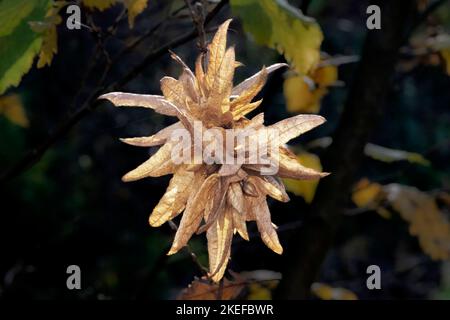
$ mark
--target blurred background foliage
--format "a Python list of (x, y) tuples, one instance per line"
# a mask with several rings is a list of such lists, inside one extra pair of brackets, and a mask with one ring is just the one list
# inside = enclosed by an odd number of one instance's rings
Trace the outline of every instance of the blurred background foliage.
[[(128, 184), (121, 183), (121, 176), (155, 151), (120, 144), (118, 138), (152, 134), (173, 121), (148, 110), (122, 110), (103, 103), (51, 147), (35, 165), (10, 181), (1, 183), (0, 264), (0, 297), (40, 299), (173, 299), (201, 272), (187, 250), (170, 258), (165, 255), (175, 234), (167, 224), (158, 229), (148, 226), (147, 217), (164, 192), (169, 177), (147, 179)], [(383, 120), (371, 137), (355, 189), (333, 248), (328, 254), (312, 293), (319, 299), (361, 299), (450, 298), (449, 230), (450, 148), (450, 78), (448, 72), (450, 9), (448, 2), (433, 13), (405, 46), (397, 67)], [(69, 30), (48, 10), (34, 30), (27, 30), (33, 38), (54, 43), (44, 52), (31, 48), (36, 67), (30, 65), (18, 86), (4, 91), (0, 99), (0, 168), (4, 171), (47, 137), (68, 113), (74, 110), (95, 91), (102, 64), (161, 21), (160, 28), (129, 54), (115, 62), (107, 76), (109, 82), (118, 79), (151, 51), (194, 27), (183, 0), (150, 0), (143, 6), (141, 1), (124, 1), (124, 5), (105, 0), (101, 8), (92, 0), (82, 6), (82, 20), (88, 25), (80, 30)], [(310, 2), (308, 15), (318, 21), (294, 26), (297, 17), (280, 9), (278, 1), (232, 1), (212, 21), (207, 32), (229, 17), (235, 17), (228, 42), (236, 46), (237, 59), (246, 65), (236, 73), (236, 82), (258, 71), (262, 66), (287, 59), (296, 66), (286, 73), (276, 72), (269, 80), (262, 93), (266, 123), (274, 123), (294, 113), (312, 112), (321, 114), (328, 120), (326, 124), (296, 140), (292, 148), (306, 166), (320, 168), (320, 155), (329, 144), (352, 80), (366, 31), (366, 2), (353, 0), (333, 1), (289, 1), (292, 6), (299, 8), (306, 2)], [(246, 285), (243, 290), (229, 293), (232, 298), (269, 298), (276, 283), (263, 284), (258, 280), (277, 279), (285, 261), (265, 247), (257, 236), (248, 242), (235, 238), (230, 267), (235, 272), (266, 270), (262, 273), (233, 275), (229, 278)], [(302, 222), (302, 217), (314, 195), (315, 183), (287, 181), (291, 199), (289, 204), (270, 202), (273, 221), (278, 225), (281, 242), (285, 242)], [(159, 79), (165, 75), (178, 75), (179, 69), (166, 53), (154, 61), (125, 86), (125, 91), (159, 94)], [(82, 272), (82, 291), (69, 291), (66, 287), (66, 267), (72, 264), (80, 265)], [(382, 272), (382, 290), (370, 291), (366, 288), (366, 267), (372, 264), (380, 265)], [(172, 49), (191, 66), (199, 51), (194, 40)], [(197, 235), (189, 243), (200, 264), (207, 265), (205, 240)], [(10, 54), (5, 45), (12, 40), (0, 32), (0, 73), (7, 69)], [(255, 13), (276, 17), (277, 41), (265, 37), (267, 22)], [(302, 49), (307, 41), (320, 43), (323, 31), (322, 49), (309, 55)], [(306, 33), (298, 42), (289, 38), (290, 27)], [(327, 62), (312, 71), (304, 61), (308, 58)], [(431, 255), (426, 245), (440, 240), (439, 252)], [(244, 2), (260, 8), (249, 13), (240, 7)], [(414, 213), (419, 227), (411, 230)], [(63, 9), (59, 11), (63, 22), (68, 17)], [(35, 6), (48, 5), (49, 1), (37, 1)], [(418, 1), (419, 6), (428, 6), (428, 1)], [(258, 230), (251, 224), (249, 231), (254, 234)], [(112, 36), (105, 32), (115, 25)], [(1, 73), (0, 84), (7, 80)], [(217, 3), (205, 3), (209, 9)], [(10, 0), (0, 0), (0, 7)], [(310, 34), (308, 28), (318, 28)], [(57, 54), (53, 56), (56, 41)]]

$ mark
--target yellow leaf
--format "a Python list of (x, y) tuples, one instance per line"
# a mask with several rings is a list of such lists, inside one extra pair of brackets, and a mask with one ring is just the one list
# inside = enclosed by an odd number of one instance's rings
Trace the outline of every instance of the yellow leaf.
[(124, 4), (128, 11), (128, 20), (130, 28), (133, 28), (136, 16), (143, 12), (147, 6), (147, 1), (149, 0), (124, 0)]
[(414, 163), (426, 166), (430, 165), (429, 161), (421, 155), (417, 153), (409, 152), (402, 150), (392, 149), (373, 144), (369, 143), (365, 146), (364, 154), (376, 160), (382, 161), (388, 163), (398, 161), (407, 161), (411, 163)]
[(335, 288), (323, 283), (312, 283), (311, 290), (313, 294), (322, 300), (358, 300), (356, 294), (349, 290), (344, 288)]
[(314, 75), (313, 73), (312, 78), (316, 84), (320, 87), (324, 87), (332, 85), (338, 80), (338, 71), (337, 66), (333, 65), (326, 65), (328, 66), (321, 67), (315, 70)]
[[(256, 283), (251, 283), (249, 286), (249, 291), (250, 291), (247, 297), (247, 300), (271, 300), (272, 298), (272, 294), (271, 289), (266, 286), (263, 285), (255, 282)], [(273, 281), (276, 283), (279, 281)]]
[(366, 179), (362, 179), (358, 184), (353, 192), (352, 196), (352, 200), (355, 204), (357, 206), (361, 208), (368, 207), (372, 205), (376, 204), (382, 190), (382, 186), (376, 183), (371, 183)]
[[(311, 203), (314, 197), (316, 189), (318, 184), (318, 180), (302, 180), (286, 179), (282, 179), (285, 185), (287, 190), (295, 194), (295, 195), (303, 197), (307, 203)], [(310, 153), (305, 152), (300, 154), (299, 154), (297, 158), (300, 163), (304, 166), (318, 171), (322, 171), (321, 161), (319, 157), (315, 155)]]
[(110, 7), (115, 4), (117, 0), (83, 0), (83, 4), (87, 7), (91, 9), (97, 9), (101, 11), (102, 11)]
[(288, 77), (284, 82), (284, 94), (286, 101), (287, 110), (292, 113), (318, 113), (320, 110), (321, 99), (328, 93), (327, 87), (335, 83), (338, 79), (337, 67), (334, 65), (329, 65), (327, 66), (321, 67), (313, 71), (310, 81), (314, 81), (314, 86), (307, 81), (304, 76), (299, 76), (299, 75)]
[(307, 112), (316, 113), (320, 110), (317, 108), (317, 104), (314, 100), (314, 97), (311, 89), (309, 85), (304, 81), (303, 77), (299, 76), (293, 76), (285, 79), (283, 88), (286, 101), (286, 106), (288, 111), (292, 113)]
[(27, 117), (19, 95), (15, 94), (10, 94), (12, 95), (8, 95), (0, 97), (0, 114), (3, 114), (8, 120), (17, 125), (23, 127), (28, 127), (29, 122)]
[(447, 74), (450, 75), (450, 49), (444, 49), (440, 51), (440, 53), (445, 62), (446, 70)]
[(34, 21), (28, 22), (32, 30), (38, 33), (43, 33), (43, 38), (42, 45), (39, 54), (39, 59), (37, 65), (38, 68), (42, 68), (47, 65), (50, 66), (53, 58), (56, 53), (58, 49), (57, 44), (57, 26), (62, 22), (62, 18), (59, 14), (59, 10), (65, 5), (65, 2), (55, 2), (50, 8), (47, 12), (46, 16), (44, 21)]
[(383, 207), (380, 207), (376, 209), (376, 211), (379, 215), (385, 219), (390, 219), (392, 217), (392, 213), (390, 211)]
[(56, 25), (52, 25), (45, 33), (40, 53), (39, 54), (39, 59), (37, 65), (38, 68), (42, 68), (46, 65), (50, 66), (51, 63), (54, 55), (57, 53), (57, 34)]
[(294, 66), (295, 70), (301, 74), (306, 74), (315, 69), (320, 59), (320, 46), (323, 39), (323, 35), (319, 26), (314, 19), (304, 16), (301, 11), (282, 0), (232, 0), (230, 1), (233, 12), (239, 14), (243, 20), (244, 28), (247, 32), (251, 33), (254, 39), (258, 44), (265, 45), (278, 50)]

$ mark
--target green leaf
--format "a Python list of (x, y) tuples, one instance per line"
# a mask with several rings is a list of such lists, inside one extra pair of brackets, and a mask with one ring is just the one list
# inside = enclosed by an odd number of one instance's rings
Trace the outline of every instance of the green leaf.
[(231, 5), (233, 13), (241, 17), (243, 21), (244, 29), (251, 34), (257, 44), (264, 45), (278, 50), (295, 67), (296, 71), (302, 74), (307, 74), (317, 67), (320, 59), (320, 46), (323, 39), (323, 35), (319, 25), (311, 18), (304, 16), (300, 10), (292, 6), (285, 0), (231, 0)]
[[(32, 7), (22, 3), (24, 0), (2, 0), (0, 3), (0, 20), (2, 24), (0, 28), (0, 44), (0, 94), (4, 93), (10, 86), (17, 86), (20, 82), (24, 74), (28, 72), (32, 66), (35, 55), (39, 52), (42, 44), (42, 35), (32, 31), (28, 23), (31, 21), (40, 21), (44, 19), (48, 6), (52, 2), (49, 0), (27, 0), (26, 2), (33, 3)], [(23, 10), (21, 13), (13, 14), (12, 8), (19, 10)], [(6, 18), (6, 27), (3, 23), (3, 18)]]
[(414, 163), (426, 166), (429, 166), (430, 164), (429, 160), (428, 160), (421, 155), (417, 153), (409, 152), (402, 150), (392, 149), (373, 144), (369, 143), (365, 147), (364, 152), (366, 155), (376, 160), (382, 161), (388, 163), (398, 161), (407, 161), (411, 163)]
[(35, 7), (38, 2), (33, 0), (0, 0), (0, 22), (1, 20), (0, 29), (0, 37), (6, 36), (13, 32), (15, 28), (19, 25), (22, 20), (30, 14)]

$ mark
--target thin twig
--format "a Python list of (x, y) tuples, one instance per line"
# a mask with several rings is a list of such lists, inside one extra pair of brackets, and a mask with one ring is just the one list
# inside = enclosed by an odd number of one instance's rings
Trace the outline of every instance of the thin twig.
[(224, 282), (223, 278), (222, 278), (219, 283), (219, 285), (217, 293), (217, 300), (222, 300), (224, 288)]
[(198, 46), (200, 50), (203, 54), (207, 52), (206, 41), (206, 34), (204, 29), (205, 17), (204, 10), (205, 12), (204, 3), (197, 1), (195, 3), (193, 7), (189, 0), (185, 0), (185, 2), (189, 9), (193, 23), (194, 23), (197, 29), (198, 37), (199, 37)]

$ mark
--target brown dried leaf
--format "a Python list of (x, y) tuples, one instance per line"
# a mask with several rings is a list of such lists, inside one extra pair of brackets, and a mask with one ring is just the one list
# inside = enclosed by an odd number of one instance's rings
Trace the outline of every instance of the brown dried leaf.
[(290, 200), (285, 188), (284, 184), (276, 177), (274, 176), (265, 176), (258, 179), (262, 181), (258, 184), (266, 194), (275, 199), (281, 202), (287, 202)]
[(186, 209), (183, 215), (173, 243), (168, 255), (174, 254), (187, 244), (188, 241), (197, 230), (202, 220), (204, 211), (209, 198), (208, 195), (215, 193), (220, 181), (220, 177), (216, 174), (212, 174), (206, 179), (193, 197), (188, 201)]
[(222, 278), (227, 266), (231, 251), (231, 246), (233, 231), (232, 211), (230, 206), (225, 206), (221, 211), (221, 213), (210, 228), (207, 231), (209, 262), (209, 270), (210, 268), (209, 276), (214, 282), (218, 282)]
[(253, 197), (258, 197), (259, 195), (259, 193), (254, 180), (255, 178), (252, 176), (250, 176), (246, 179), (244, 179), (242, 187), (244, 194)]
[(197, 59), (195, 65), (195, 75), (197, 79), (199, 86), (199, 88), (203, 88), (204, 86), (205, 79), (205, 75), (203, 67), (203, 64), (204, 54), (200, 54)]
[(130, 93), (116, 92), (112, 92), (100, 96), (98, 99), (104, 99), (108, 100), (116, 106), (120, 107), (124, 107), (128, 106), (133, 107), (141, 107), (154, 109), (158, 113), (170, 116), (177, 116), (177, 111), (174, 105), (168, 101), (162, 96), (156, 95), (134, 94)]
[(271, 221), (270, 213), (265, 196), (261, 196), (252, 200), (253, 204), (252, 206), (254, 213), (256, 217), (257, 226), (260, 233), (263, 241), (266, 245), (268, 247), (276, 253), (282, 255), (283, 249), (279, 241), (278, 236), (274, 227)]
[[(208, 47), (208, 55), (207, 59), (208, 63), (206, 76), (205, 80), (207, 85), (211, 88), (213, 84), (221, 66), (225, 54), (228, 28), (232, 20), (229, 19), (222, 24), (218, 29), (212, 41)], [(234, 69), (234, 62), (232, 66)]]
[(233, 116), (233, 120), (238, 120), (240, 119), (257, 108), (259, 107), (263, 100), (262, 99), (255, 102), (247, 104), (240, 105), (235, 107), (235, 108), (232, 112)]
[(322, 124), (326, 121), (323, 117), (316, 115), (296, 115), (298, 116), (291, 117), (278, 122), (276, 124), (269, 126), (269, 129), (276, 131), (278, 134), (278, 145), (282, 145), (294, 138)]
[(176, 79), (168, 76), (164, 76), (160, 81), (161, 89), (165, 98), (166, 99), (177, 106), (178, 108), (183, 109), (187, 109), (187, 95), (184, 89), (183, 83)]
[(226, 51), (224, 56), (222, 62), (219, 67), (218, 72), (212, 80), (210, 96), (208, 98), (207, 104), (211, 111), (216, 112), (221, 115), (229, 110), (229, 106), (228, 102), (232, 87), (232, 81), (234, 74), (234, 63), (235, 55), (234, 48), (232, 47)]
[(222, 176), (229, 176), (233, 175), (237, 173), (241, 167), (241, 164), (223, 164), (221, 167), (220, 171), (219, 169), (219, 175)]
[(279, 170), (277, 175), (282, 178), (290, 178), (295, 179), (310, 180), (319, 179), (328, 175), (330, 173), (323, 172), (319, 172), (315, 170), (305, 167), (299, 163), (295, 155), (292, 155), (288, 150), (284, 148), (280, 148), (279, 159)]
[(251, 102), (256, 95), (260, 92), (266, 82), (268, 73), (264, 67), (258, 74), (259, 75), (246, 90), (243, 90), (238, 97), (231, 102), (231, 110), (240, 109)]
[(180, 168), (173, 176), (165, 193), (153, 211), (149, 218), (149, 224), (154, 227), (157, 227), (177, 216), (184, 209), (193, 188), (194, 189), (199, 188), (204, 180), (204, 175), (201, 173), (188, 172), (185, 168)]
[(249, 237), (246, 225), (245, 214), (239, 212), (233, 208), (232, 213), (233, 211), (232, 219), (233, 217), (233, 226), (234, 228), (239, 234), (243, 239), (249, 241)]
[[(244, 91), (246, 91), (251, 87), (255, 84), (254, 83), (259, 81), (261, 72), (263, 72), (264, 68), (263, 70), (246, 79), (242, 82), (233, 88), (232, 93), (232, 95), (237, 96), (241, 95)], [(269, 74), (283, 67), (288, 67), (289, 65), (285, 63), (277, 63), (265, 68), (266, 73)]]
[(133, 170), (124, 175), (122, 179), (125, 182), (135, 181), (147, 177), (157, 177), (173, 173), (176, 167), (173, 163), (171, 159), (171, 153), (173, 145), (172, 143), (166, 143), (152, 156), (145, 162)]
[(236, 210), (241, 213), (244, 211), (244, 206), (243, 202), (243, 200), (244, 202), (242, 189), (239, 182), (234, 182), (229, 185), (227, 193), (227, 203)]
[(185, 128), (184, 127), (181, 122), (177, 122), (165, 128), (160, 131), (154, 135), (146, 137), (122, 138), (120, 140), (125, 143), (130, 145), (142, 147), (149, 147), (161, 145), (167, 142), (174, 130)]

